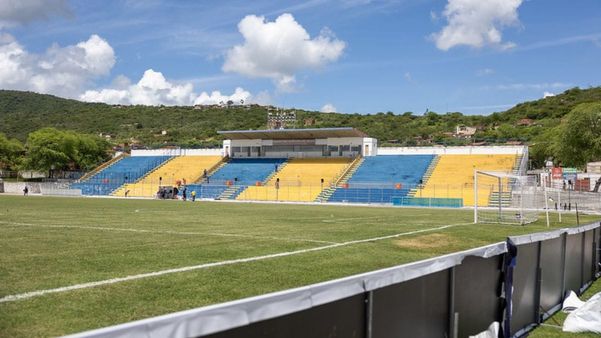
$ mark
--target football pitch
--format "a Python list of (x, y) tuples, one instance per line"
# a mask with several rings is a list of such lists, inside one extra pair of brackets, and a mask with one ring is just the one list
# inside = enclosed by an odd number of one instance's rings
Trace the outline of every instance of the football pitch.
[[(423, 209), (345, 206), (163, 201), (86, 198), (25, 197), (0, 195), (0, 337), (56, 336), (305, 285), (392, 266), (501, 241), (509, 236), (549, 230), (542, 217), (537, 223), (521, 226), (472, 224), (473, 211), (467, 210)], [(576, 226), (574, 214), (563, 216), (563, 223), (557, 223), (554, 215), (551, 228)], [(589, 223), (600, 217), (580, 215), (580, 223)]]

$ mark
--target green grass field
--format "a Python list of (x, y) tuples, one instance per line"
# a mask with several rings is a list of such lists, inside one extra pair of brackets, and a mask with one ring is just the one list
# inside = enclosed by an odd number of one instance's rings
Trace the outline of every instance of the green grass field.
[[(79, 198), (24, 197), (0, 195), (0, 337), (56, 336), (85, 330), (324, 281), (502, 241), (508, 236), (548, 230), (542, 221), (525, 226), (471, 225), (472, 212), (468, 210), (453, 210), (227, 203), (207, 202), (197, 203), (169, 201)], [(30, 294), (35, 291), (48, 290), (134, 275), (132, 280), (104, 282), (100, 285), (59, 292)], [(576, 224), (574, 215), (565, 215), (563, 224), (552, 223), (553, 228), (571, 226)], [(591, 222), (598, 217), (582, 216), (581, 223)], [(187, 271), (164, 271), (185, 267), (195, 267)], [(16, 300), (11, 296), (26, 294), (26, 298)], [(155, 276), (139, 276), (152, 272), (163, 272)], [(243, 262), (234, 261), (242, 258), (254, 258)], [(287, 253), (278, 257), (262, 256)], [(205, 266), (219, 261), (221, 265)]]

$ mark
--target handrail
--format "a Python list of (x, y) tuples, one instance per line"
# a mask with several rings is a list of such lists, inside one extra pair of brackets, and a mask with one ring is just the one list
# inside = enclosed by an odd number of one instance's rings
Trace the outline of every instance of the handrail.
[(79, 183), (83, 182), (91, 177), (95, 175), (109, 166), (130, 155), (126, 153), (122, 153), (116, 157), (113, 158), (106, 162), (102, 163), (102, 164), (91, 171), (82, 176), (77, 182)]
[(338, 186), (338, 185), (340, 182), (346, 175), (351, 169), (355, 167), (357, 163), (363, 159), (362, 155), (359, 155), (344, 169), (342, 173), (335, 181), (334, 186)]

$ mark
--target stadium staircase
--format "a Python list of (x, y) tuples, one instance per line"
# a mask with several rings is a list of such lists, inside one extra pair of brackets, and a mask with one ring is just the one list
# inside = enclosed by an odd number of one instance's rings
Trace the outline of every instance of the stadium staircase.
[(367, 203), (392, 203), (393, 197), (406, 197), (409, 192), (409, 188), (417, 185), (432, 162), (433, 155), (389, 155), (381, 156), (365, 157), (360, 166), (358, 166), (352, 176), (343, 184), (337, 186), (327, 201), (334, 202)]
[(134, 183), (128, 183), (113, 193), (116, 196), (125, 196), (125, 192), (129, 191), (128, 196), (143, 197), (155, 197), (159, 186), (175, 186), (182, 183), (187, 184), (199, 180), (202, 176), (205, 169), (209, 169), (215, 166), (222, 161), (222, 156), (178, 156), (170, 159), (161, 165), (148, 173)]
[(207, 178), (208, 179), (210, 183), (210, 177), (228, 163), (229, 159), (229, 157), (223, 157), (221, 161), (213, 166), (211, 168), (207, 169), (207, 175), (205, 178), (202, 174), (205, 172), (201, 173), (201, 177), (194, 182), (196, 184), (202, 184), (207, 182)]
[(88, 172), (79, 179), (78, 182), (84, 182), (101, 171), (111, 166), (127, 156), (129, 156), (129, 154), (123, 153), (116, 157), (115, 157), (108, 161), (102, 164), (96, 168)]
[(204, 179), (200, 180), (201, 183), (189, 186), (189, 190), (193, 189), (198, 192), (197, 197), (201, 198), (216, 199), (234, 199), (248, 186), (253, 186), (260, 182), (264, 182), (275, 170), (275, 166), (281, 167), (285, 159), (279, 158), (231, 158), (225, 160), (208, 173), (208, 180)]
[(223, 192), (217, 199), (222, 200), (231, 199), (235, 199), (240, 192), (245, 188), (244, 186), (234, 185), (232, 185), (225, 189)]
[[(415, 193), (415, 196), (430, 198), (445, 199), (463, 199), (463, 205), (474, 206), (474, 170), (509, 172), (513, 170), (516, 162), (516, 155), (440, 155), (438, 163), (432, 172), (426, 184)], [(497, 180), (493, 178), (484, 177), (479, 179), (478, 206), (488, 206), (490, 201), (491, 195)]]
[(286, 161), (280, 164), (277, 171), (275, 169), (262, 183), (264, 186), (288, 164), (288, 160), (286, 160)]
[(109, 195), (127, 183), (132, 183), (138, 181), (138, 179), (162, 164), (171, 158), (170, 156), (127, 156), (100, 170), (94, 175), (90, 177), (85, 181), (72, 184), (70, 188), (77, 189), (81, 189), (83, 195)]
[[(232, 200), (236, 199), (241, 192), (246, 189), (246, 186), (236, 185), (232, 185), (225, 190), (225, 191), (217, 198), (221, 200), (228, 199), (232, 199)], [(270, 173), (268, 177), (261, 182), (261, 185), (265, 185), (276, 175), (285, 167), (288, 162), (286, 159), (284, 162), (278, 164), (278, 171), (274, 170)], [(275, 170), (275, 165), (274, 168)]]
[(353, 160), (350, 158), (300, 158), (296, 159), (292, 159), (282, 168), (278, 171), (277, 175), (272, 175), (272, 178), (262, 186), (250, 186), (236, 197), (239, 200), (291, 201), (310, 202), (314, 202), (322, 191), (322, 187), (328, 187), (336, 181)]
[[(110, 195), (115, 196), (124, 197), (127, 190), (127, 188), (130, 184), (126, 183), (124, 183), (124, 184), (112, 192)], [(174, 159), (174, 157), (170, 158), (164, 162), (159, 166), (148, 172), (139, 179), (132, 183), (131, 184), (135, 184), (143, 180), (147, 177), (152, 173), (156, 171), (160, 168), (164, 166), (168, 163)]]
[(360, 155), (354, 159), (336, 181), (334, 184), (324, 189), (316, 199), (315, 202), (324, 202), (329, 200), (329, 199), (334, 193), (337, 187), (340, 187), (347, 183), (350, 178), (351, 178), (361, 165), (364, 161), (364, 158)]
[(433, 159), (425, 173), (422, 179), (422, 184), (418, 186), (414, 187), (411, 188), (408, 194), (408, 197), (415, 197), (415, 196), (418, 191), (418, 189), (422, 188), (426, 185), (437, 165), (439, 161), (439, 156), (435, 155)]
[[(502, 192), (499, 192), (498, 189), (493, 189), (490, 194), (488, 204), (489, 207), (499, 207), (499, 203), (503, 207), (510, 207), (512, 202), (512, 197), (513, 187), (515, 183), (515, 179), (509, 179), (509, 184), (505, 184), (503, 185), (506, 190)], [(524, 154), (521, 154), (516, 157), (512, 170), (512, 174), (516, 175), (520, 175), (520, 169)]]

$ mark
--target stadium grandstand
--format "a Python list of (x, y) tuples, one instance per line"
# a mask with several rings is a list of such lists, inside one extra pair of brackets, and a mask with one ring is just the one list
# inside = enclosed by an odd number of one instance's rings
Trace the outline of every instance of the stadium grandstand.
[[(354, 128), (321, 128), (314, 129), (243, 130), (219, 131), (225, 138), (221, 149), (177, 149), (133, 150), (131, 156), (121, 156), (101, 166), (70, 187), (81, 190), (82, 195), (110, 195), (120, 197), (155, 197), (162, 187), (177, 187), (181, 196), (183, 191), (194, 192), (198, 198), (223, 200), (351, 203), (367, 203), (428, 206), (474, 206), (474, 172), (478, 170), (523, 174), (528, 155), (526, 147), (516, 146), (475, 147), (408, 147), (390, 148), (378, 147), (377, 140)], [(491, 181), (478, 183), (478, 206), (493, 206), (494, 202), (511, 193), (511, 182), (505, 181), (502, 187)]]

